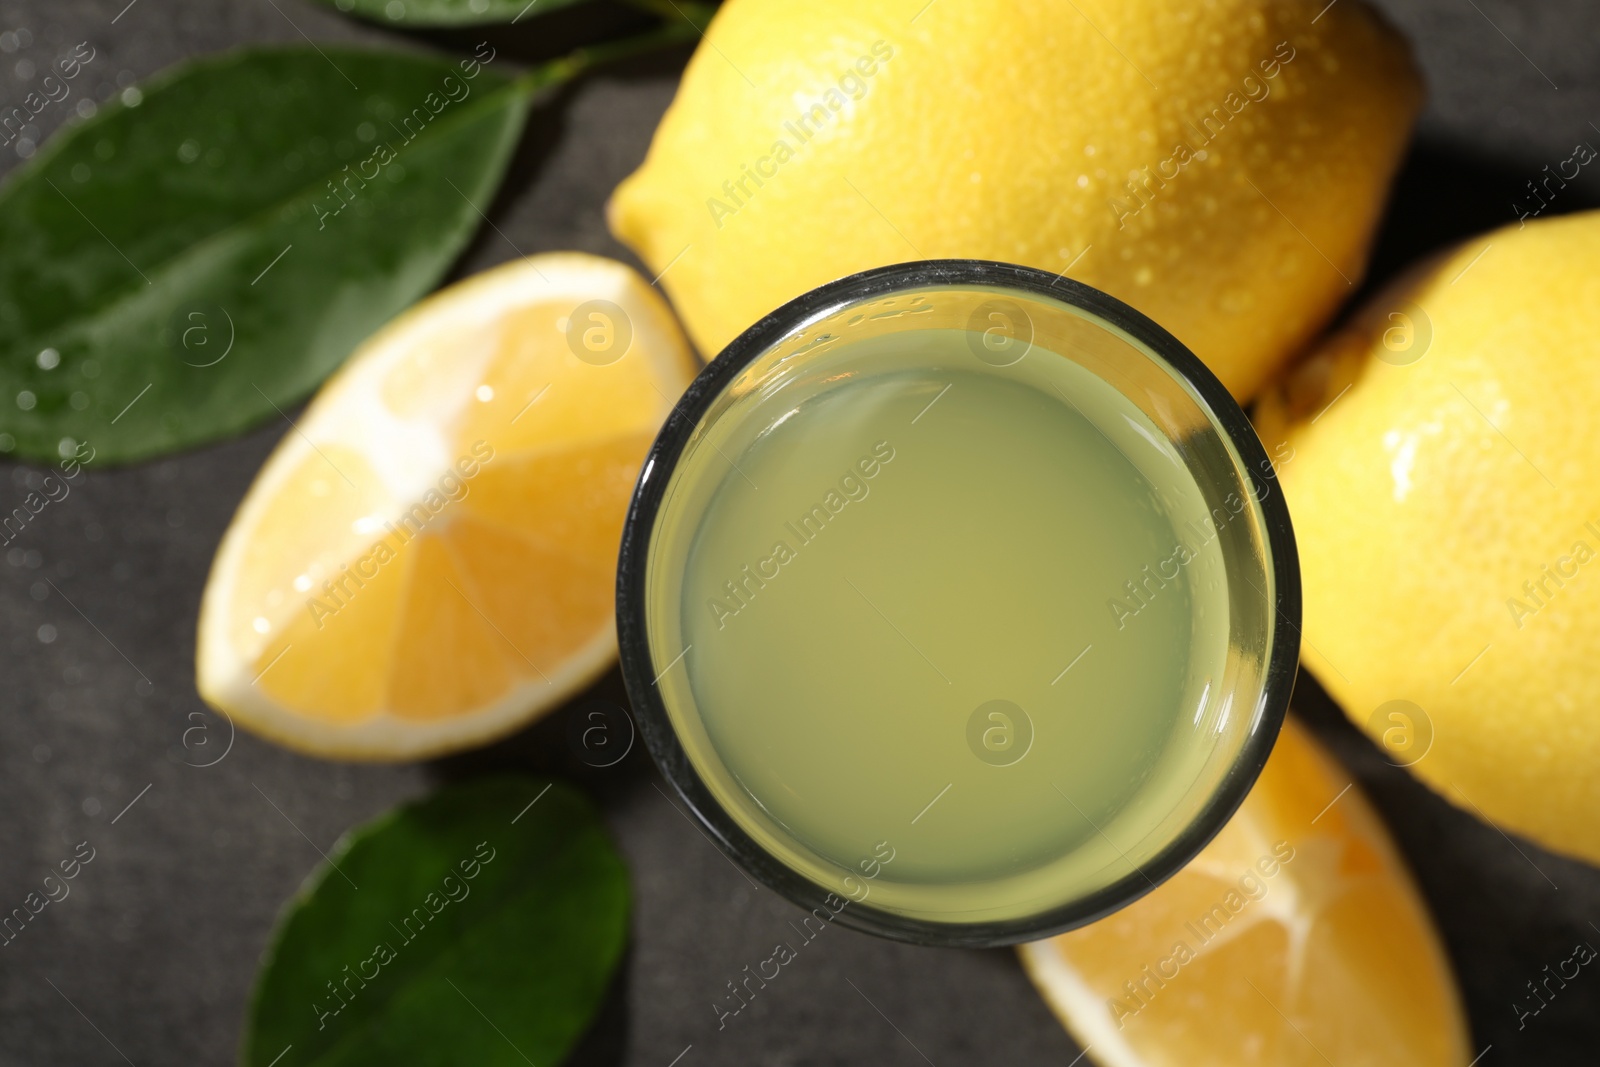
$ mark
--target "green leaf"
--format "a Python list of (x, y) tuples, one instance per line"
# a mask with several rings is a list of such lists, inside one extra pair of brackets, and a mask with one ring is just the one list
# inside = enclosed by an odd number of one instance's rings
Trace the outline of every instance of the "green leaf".
[(458, 26), (519, 22), (526, 18), (577, 3), (581, 0), (453, 0), (317, 0), (323, 4), (362, 18), (397, 26), (423, 27)]
[(346, 836), (288, 907), (257, 984), (242, 1057), (247, 1067), (267, 1067), (292, 1046), (278, 1067), (381, 1065), (511, 1067), (556, 1065), (591, 1024), (625, 946), (630, 905), (626, 871), (592, 805), (568, 787), (542, 779), (499, 777), (448, 787), (426, 799), (381, 817)]
[(245, 50), (175, 68), (55, 138), (0, 191), (0, 449), (47, 462), (87, 439), (99, 461), (129, 461), (205, 442), (275, 417), (318, 385), (364, 337), (435, 285), (479, 225), (523, 127), (534, 83), (510, 80), (477, 61), (315, 47)]

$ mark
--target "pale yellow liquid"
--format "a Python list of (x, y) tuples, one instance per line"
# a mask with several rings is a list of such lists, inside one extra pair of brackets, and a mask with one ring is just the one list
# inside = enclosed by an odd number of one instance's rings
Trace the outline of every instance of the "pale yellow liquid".
[(936, 921), (974, 921), (1034, 913), (1129, 872), (1143, 843), (1194, 777), (1227, 710), (1214, 682), (1223, 676), (1228, 615), (1213, 517), (1173, 447), (1128, 400), (1068, 360), (1037, 348), (1015, 367), (991, 368), (972, 358), (964, 331), (928, 331), (847, 347), (781, 388), (748, 396), (719, 421), (743, 427), (686, 456), (680, 479), (705, 486), (691, 534), (656, 551), (682, 568), (651, 586), (676, 592), (652, 632), (658, 669), (687, 647), (660, 685), (693, 764), (742, 826), (764, 847), (814, 880), (873, 905)]

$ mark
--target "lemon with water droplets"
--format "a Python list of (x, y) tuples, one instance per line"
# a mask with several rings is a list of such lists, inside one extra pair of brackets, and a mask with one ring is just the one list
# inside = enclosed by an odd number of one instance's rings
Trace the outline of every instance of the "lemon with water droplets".
[(1600, 402), (1600, 211), (1490, 232), (1421, 266), (1381, 295), (1260, 401), (1257, 428), (1277, 459), (1302, 558), (1305, 663), (1345, 710), (1391, 755), (1458, 806), (1554, 849), (1600, 864), (1600, 676), (1593, 665), (1600, 624), (1600, 437), (1593, 428)]
[(1015, 0), (1002, 4), (930, 0), (729, 0), (714, 18), (641, 167), (618, 188), (608, 209), (612, 228), (662, 279), (696, 344), (708, 356), (779, 304), (831, 279), (891, 262), (948, 257), (1002, 260), (1067, 274), (1129, 302), (1184, 340), (1240, 398), (1250, 397), (1290, 353), (1308, 341), (1359, 278), (1387, 187), (1420, 104), (1420, 79), (1401, 38), (1364, 3), (1287, 0), (1078, 0)]

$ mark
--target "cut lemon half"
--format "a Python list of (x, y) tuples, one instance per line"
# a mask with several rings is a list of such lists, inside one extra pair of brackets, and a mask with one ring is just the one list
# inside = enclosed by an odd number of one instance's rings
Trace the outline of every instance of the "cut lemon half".
[(296, 749), (323, 756), (371, 760), (419, 758), (474, 745), (515, 730), (592, 681), (615, 658), (614, 573), (625, 511), (646, 450), (698, 367), (667, 305), (638, 275), (620, 263), (581, 254), (552, 254), (521, 260), (470, 278), (422, 302), (370, 338), (320, 392), (262, 469), (221, 542), (204, 595), (198, 632), (197, 681), (201, 696), (246, 727)]
[(1232, 820), (1191, 864), (1134, 904), (1094, 924), (1020, 949), (1024, 966), (1057, 1015), (1093, 1059), (1106, 1067), (1237, 1066), (1310, 1067), (1461, 1067), (1471, 1059), (1464, 1014), (1448, 963), (1421, 898), (1376, 815), (1342, 768), (1293, 720), (1287, 722), (1260, 779)]

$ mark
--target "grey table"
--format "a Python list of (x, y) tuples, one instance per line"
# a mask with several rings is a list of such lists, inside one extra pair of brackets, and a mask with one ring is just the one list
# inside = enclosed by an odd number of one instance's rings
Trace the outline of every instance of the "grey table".
[[(603, 771), (577, 764), (563, 740), (565, 711), (511, 740), (467, 756), (418, 765), (368, 768), (307, 760), (242, 734), (226, 760), (205, 770), (185, 765), (181, 736), (203, 707), (192, 689), (192, 650), (199, 597), (214, 547), (249, 481), (284, 429), (279, 424), (219, 446), (120, 471), (90, 472), (5, 552), (0, 577), (0, 903), (9, 908), (83, 838), (99, 850), (70, 893), (0, 952), (0, 1064), (218, 1064), (235, 1060), (249, 986), (278, 909), (342, 831), (442, 781), (504, 766), (569, 774), (599, 798), (632, 868), (637, 906), (625, 970), (575, 1063), (666, 1065), (692, 1044), (681, 1064), (1067, 1064), (1078, 1053), (1024, 979), (1011, 952), (924, 951), (834, 929), (720, 1033), (710, 1003), (736, 971), (766, 956), (795, 911), (771, 893), (753, 888), (672, 805), (642, 751)], [(1507, 221), (1524, 183), (1586, 139), (1600, 144), (1600, 15), (1584, 0), (1517, 6), (1505, 0), (1386, 0), (1383, 5), (1417, 44), (1432, 98), (1386, 223), (1373, 276), (1381, 277), (1427, 249)], [(1543, 966), (1564, 959), (1582, 938), (1600, 944), (1600, 872), (1506, 839), (1386, 765), (1306, 678), (1296, 703), (1381, 808), (1431, 902), (1457, 967), (1484, 1064), (1593, 1064), (1600, 1035), (1600, 977), (1581, 977), (1520, 1031), (1511, 1003)], [(469, 275), (525, 251), (580, 249), (630, 259), (603, 227), (603, 197), (639, 160), (675, 85), (683, 53), (608, 71), (554, 97), (535, 114), (492, 218), (510, 242), (486, 229), (456, 269)], [(97, 98), (185, 58), (249, 42), (319, 40), (469, 47), (484, 34), (398, 35), (296, 0), (103, 0), (0, 0), (0, 31), (27, 29), (32, 42), (0, 53), (0, 107), (17, 104), (41, 66), (71, 42), (92, 42)], [(492, 35), (509, 59), (532, 60), (608, 33), (633, 16), (601, 5)], [(12, 507), (38, 472), (0, 463), (0, 511)], [(1555, 206), (1572, 211), (1600, 202), (1600, 181), (1586, 171)], [(587, 698), (623, 700), (614, 673)]]

